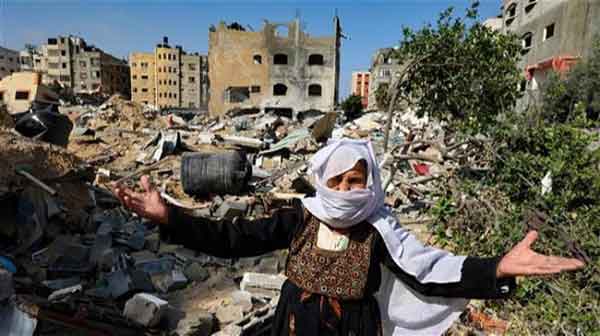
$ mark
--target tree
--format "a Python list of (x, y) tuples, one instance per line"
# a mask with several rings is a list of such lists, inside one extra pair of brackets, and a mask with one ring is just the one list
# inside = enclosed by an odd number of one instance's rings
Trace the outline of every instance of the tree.
[(387, 83), (383, 83), (379, 85), (375, 91), (375, 97), (377, 108), (380, 110), (386, 110), (389, 106), (390, 97), (388, 96), (389, 84)]
[(347, 98), (342, 102), (341, 106), (344, 112), (344, 114), (347, 120), (351, 120), (356, 118), (360, 116), (363, 112), (362, 97), (358, 95), (353, 94)]
[(472, 133), (485, 132), (495, 124), (496, 117), (500, 114), (511, 112), (519, 96), (517, 89), (522, 77), (517, 67), (521, 49), (516, 36), (504, 34), (489, 28), (477, 21), (478, 16), (477, 11), (479, 2), (475, 1), (467, 11), (465, 18), (454, 18), (452, 7), (441, 13), (435, 27), (430, 24), (417, 31), (404, 27), (402, 40), (396, 56), (401, 62), (406, 64), (406, 68), (399, 80), (393, 88), (400, 99), (408, 100), (410, 105), (414, 106), (420, 116), (425, 114), (468, 130)]

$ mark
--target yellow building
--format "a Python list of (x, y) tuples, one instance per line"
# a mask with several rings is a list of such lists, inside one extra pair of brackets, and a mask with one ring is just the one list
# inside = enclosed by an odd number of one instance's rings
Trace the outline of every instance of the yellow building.
[(185, 53), (180, 46), (171, 47), (166, 36), (162, 43), (157, 45), (153, 53), (134, 52), (130, 54), (131, 78), (131, 92), (132, 100), (139, 103), (153, 105), (158, 108), (202, 108), (207, 106), (208, 100), (208, 80), (206, 56)]

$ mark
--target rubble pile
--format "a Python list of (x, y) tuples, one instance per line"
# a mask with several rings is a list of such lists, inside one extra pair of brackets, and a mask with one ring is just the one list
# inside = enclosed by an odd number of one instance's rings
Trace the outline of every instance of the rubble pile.
[(438, 180), (453, 176), (463, 168), (485, 169), (485, 160), (472, 142), (459, 143), (447, 138), (440, 126), (406, 114), (393, 120), (388, 153), (382, 151), (386, 116), (380, 112), (369, 113), (354, 121), (343, 123), (338, 113), (313, 111), (298, 114), (294, 119), (256, 111), (233, 111), (227, 116), (216, 118), (201, 114), (188, 118), (173, 114), (162, 116), (158, 112), (114, 95), (101, 105), (61, 106), (60, 110), (74, 123), (67, 148), (22, 136), (13, 130), (0, 130), (0, 202), (5, 214), (0, 236), (2, 296), (9, 310), (0, 311), (0, 319), (15, 313), (25, 322), (9, 332), (30, 335), (36, 330), (76, 330), (101, 334), (136, 335), (146, 332), (179, 335), (263, 335), (268, 328), (277, 304), (286, 252), (236, 260), (225, 260), (201, 254), (160, 240), (158, 226), (125, 210), (110, 192), (112, 182), (134, 186), (141, 175), (150, 175), (165, 200), (198, 216), (232, 219), (236, 217), (260, 218), (294, 199), (315, 193), (311, 178), (307, 173), (307, 161), (330, 137), (370, 138), (380, 156), (387, 202), (397, 214), (401, 222), (426, 240), (426, 208), (434, 202)]

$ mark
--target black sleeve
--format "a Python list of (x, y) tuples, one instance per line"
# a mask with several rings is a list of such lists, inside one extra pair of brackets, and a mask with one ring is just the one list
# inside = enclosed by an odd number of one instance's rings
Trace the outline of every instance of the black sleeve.
[(501, 299), (510, 296), (516, 287), (516, 282), (514, 277), (506, 278), (497, 278), (496, 273), (497, 265), (501, 258), (499, 257), (486, 258), (472, 257), (467, 257), (463, 264), (461, 280), (459, 282), (442, 284), (434, 283), (421, 283), (413, 276), (403, 271), (395, 262), (390, 255), (382, 239), (379, 239), (377, 243), (377, 253), (380, 258), (380, 262), (386, 266), (402, 281), (414, 290), (424, 295), (430, 296), (451, 297), (459, 297), (471, 299)]
[(180, 244), (186, 247), (212, 256), (224, 258), (250, 257), (260, 255), (277, 250), (288, 248), (297, 229), (303, 221), (303, 211), (300, 201), (294, 201), (291, 207), (281, 208), (275, 211), (271, 217), (254, 220), (249, 220), (237, 217), (232, 220), (223, 219), (217, 220), (201, 217), (195, 217), (185, 213), (182, 209), (175, 207), (170, 207), (168, 224), (159, 226), (161, 239), (174, 244)]

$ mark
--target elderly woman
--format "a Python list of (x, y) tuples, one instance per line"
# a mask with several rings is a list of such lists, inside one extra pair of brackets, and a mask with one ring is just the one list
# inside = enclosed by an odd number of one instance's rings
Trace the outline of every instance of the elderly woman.
[(583, 263), (576, 259), (540, 255), (530, 249), (538, 234), (532, 231), (505, 256), (488, 258), (456, 256), (441, 250), (424, 246), (402, 227), (385, 206), (379, 171), (370, 142), (344, 139), (331, 143), (316, 153), (309, 165), (316, 181), (316, 196), (302, 199), (288, 208), (277, 209), (271, 217), (251, 221), (240, 218), (216, 221), (189, 216), (179, 209), (166, 205), (144, 176), (140, 181), (144, 192), (138, 193), (118, 187), (115, 192), (125, 205), (140, 215), (160, 223), (161, 238), (210, 255), (227, 258), (256, 256), (280, 249), (290, 249), (285, 272), (288, 280), (283, 284), (271, 335), (440, 335), (447, 329), (464, 308), (469, 298), (495, 299), (508, 297), (515, 287), (515, 276), (546, 275), (583, 267)]

